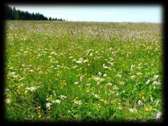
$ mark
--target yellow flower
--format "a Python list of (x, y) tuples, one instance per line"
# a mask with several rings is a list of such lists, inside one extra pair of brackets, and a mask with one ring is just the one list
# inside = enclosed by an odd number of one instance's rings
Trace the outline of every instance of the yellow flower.
[(145, 107), (144, 109), (147, 113), (149, 110), (149, 108)]
[(144, 111), (148, 112), (152, 110), (151, 106), (146, 106), (144, 109)]
[(61, 88), (62, 88), (67, 85), (66, 81), (64, 80), (63, 80), (59, 83), (61, 84)]

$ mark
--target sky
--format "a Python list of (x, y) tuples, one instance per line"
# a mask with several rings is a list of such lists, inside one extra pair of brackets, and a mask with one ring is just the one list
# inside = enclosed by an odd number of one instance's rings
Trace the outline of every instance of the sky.
[(106, 22), (144, 22), (161, 23), (162, 21), (162, 7), (159, 5), (153, 5), (149, 6), (141, 5), (134, 5), (130, 6), (126, 5), (118, 6), (120, 5), (93, 5), (95, 6), (87, 5), (49, 5), (43, 6), (45, 5), (22, 5), (18, 4), (20, 5), (9, 5), (10, 6), (15, 6), (15, 8), (20, 10), (27, 11), (31, 13), (36, 12), (34, 13), (40, 12), (38, 13), (42, 14), (47, 17), (60, 18), (62, 18), (69, 21), (87, 21)]

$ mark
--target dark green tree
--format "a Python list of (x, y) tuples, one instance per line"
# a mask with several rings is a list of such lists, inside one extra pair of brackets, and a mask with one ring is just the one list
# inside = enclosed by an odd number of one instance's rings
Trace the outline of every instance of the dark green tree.
[(14, 6), (13, 8), (11, 7), (6, 6), (6, 13), (5, 17), (6, 19), (15, 20), (15, 19), (18, 20), (49, 20), (64, 21), (62, 19), (52, 18), (50, 17), (48, 18), (43, 15), (39, 13), (30, 13), (26, 11), (25, 12), (20, 10), (16, 10)]

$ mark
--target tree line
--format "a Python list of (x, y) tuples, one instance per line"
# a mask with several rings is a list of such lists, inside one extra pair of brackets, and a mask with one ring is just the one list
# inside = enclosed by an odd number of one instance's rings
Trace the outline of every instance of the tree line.
[(15, 7), (11, 8), (13, 7), (6, 6), (6, 17), (4, 18), (11, 20), (50, 20), (61, 21), (65, 21), (64, 19), (58, 18), (54, 18), (50, 17), (48, 18), (43, 15), (39, 13), (30, 13), (26, 11), (17, 10)]

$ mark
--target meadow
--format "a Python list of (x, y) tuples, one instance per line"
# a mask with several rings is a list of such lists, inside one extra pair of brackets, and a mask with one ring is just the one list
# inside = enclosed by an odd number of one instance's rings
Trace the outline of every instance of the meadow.
[(162, 64), (162, 35), (161, 24), (143, 23), (107, 23), (85, 22), (67, 22), (45, 21), (11, 21), (6, 21), (5, 62), (6, 81), (5, 86), (5, 118), (9, 120), (29, 120), (33, 121), (42, 120), (57, 121), (64, 120), (77, 120), (81, 121), (88, 120), (104, 120), (108, 121), (139, 120), (155, 120), (159, 119), (162, 113), (162, 79), (163, 75)]

